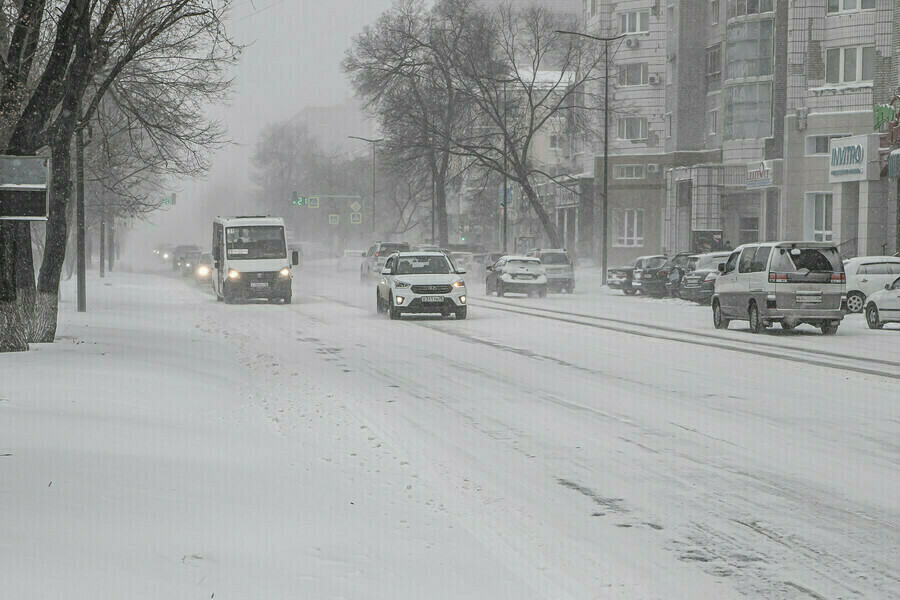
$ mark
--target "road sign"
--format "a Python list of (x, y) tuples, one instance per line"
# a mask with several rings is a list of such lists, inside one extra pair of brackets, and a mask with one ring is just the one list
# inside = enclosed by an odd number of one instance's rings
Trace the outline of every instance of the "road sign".
[(173, 192), (170, 196), (166, 196), (162, 198), (162, 205), (168, 206), (172, 206), (176, 205), (177, 198), (176, 193)]
[(335, 214), (330, 214), (329, 217), (329, 225), (338, 225), (339, 223), (339, 215)]
[(308, 198), (308, 203), (309, 207), (314, 208), (318, 208), (319, 206), (319, 197), (314, 196)]
[(357, 201), (353, 201), (350, 206), (353, 212), (356, 213), (360, 212), (360, 211), (362, 207), (361, 204)]
[(362, 214), (359, 212), (353, 212), (350, 216), (350, 220), (351, 224), (353, 224), (357, 225), (362, 223)]
[(15, 220), (47, 220), (49, 213), (50, 158), (33, 156), (0, 156), (0, 219)]

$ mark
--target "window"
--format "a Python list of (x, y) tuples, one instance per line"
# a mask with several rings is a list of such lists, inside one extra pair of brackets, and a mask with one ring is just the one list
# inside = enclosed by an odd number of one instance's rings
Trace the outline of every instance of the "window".
[(639, 63), (620, 66), (618, 74), (618, 86), (623, 87), (646, 85), (648, 84), (648, 63)]
[(718, 110), (710, 110), (709, 113), (709, 135), (716, 135), (718, 132)]
[(710, 20), (711, 24), (718, 24), (719, 20), (720, 3), (719, 0), (712, 0), (710, 8)]
[(761, 272), (766, 270), (770, 253), (773, 247), (769, 246), (761, 246), (757, 248), (750, 266), (750, 272)]
[(833, 48), (826, 50), (826, 83), (831, 84), (854, 83), (864, 81), (872, 81), (874, 77), (875, 47), (871, 46)]
[(727, 9), (727, 19), (770, 12), (774, 11), (774, 0), (728, 0)]
[(706, 72), (709, 79), (719, 79), (721, 69), (720, 54), (720, 45), (716, 45), (707, 49), (707, 68)]
[(645, 165), (641, 164), (634, 164), (632, 165), (616, 165), (613, 169), (613, 179), (641, 179), (645, 178)]
[(667, 9), (667, 29), (672, 32), (675, 28), (675, 7), (671, 4)]
[(741, 216), (739, 220), (739, 245), (759, 241), (759, 218), (755, 216)]
[(560, 149), (560, 136), (555, 134), (550, 135), (549, 142), (551, 150), (556, 150)]
[(835, 134), (831, 135), (822, 135), (806, 136), (806, 156), (819, 155), (828, 155), (829, 149), (829, 143), (831, 139), (840, 138), (849, 136), (849, 134)]
[(774, 58), (774, 19), (763, 19), (750, 21), (734, 23), (727, 27), (726, 79), (752, 77), (769, 76), (773, 75)]
[(724, 272), (726, 273), (733, 272), (737, 266), (738, 258), (740, 254), (737, 252), (733, 252), (729, 257), (725, 265)]
[(617, 135), (618, 139), (631, 140), (643, 140), (647, 139), (647, 128), (648, 122), (646, 117), (625, 117), (618, 120)]
[(830, 15), (845, 12), (852, 12), (862, 10), (875, 10), (875, 0), (827, 0), (827, 14)]
[(645, 212), (641, 209), (615, 209), (613, 214), (614, 218), (614, 225), (616, 233), (616, 246), (625, 247), (638, 247), (643, 246), (643, 214)]
[(751, 272), (751, 266), (757, 247), (753, 246), (750, 246), (743, 249), (740, 256), (738, 269), (739, 273), (747, 273)]
[(630, 34), (637, 33), (649, 33), (649, 22), (650, 10), (639, 10), (622, 13), (620, 16), (620, 33)]
[(772, 131), (772, 89), (770, 82), (736, 85), (725, 89), (725, 110), (724, 133), (726, 139), (743, 139), (764, 138), (770, 136)]
[(813, 239), (816, 241), (832, 241), (833, 237), (832, 224), (832, 193), (807, 193), (813, 218)]
[(664, 116), (665, 128), (665, 134), (666, 138), (672, 138), (672, 114), (667, 112)]

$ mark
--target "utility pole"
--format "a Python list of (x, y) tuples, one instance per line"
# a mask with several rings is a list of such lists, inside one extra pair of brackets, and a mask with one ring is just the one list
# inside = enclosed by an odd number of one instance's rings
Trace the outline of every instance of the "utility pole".
[(106, 246), (106, 228), (105, 199), (101, 193), (100, 203), (101, 201), (100, 212), (100, 246), (99, 251), (100, 255), (99, 260), (99, 274), (100, 278), (105, 278)]
[(609, 129), (609, 76), (610, 58), (609, 49), (610, 43), (625, 38), (625, 34), (611, 37), (598, 37), (579, 32), (565, 31), (556, 31), (556, 33), (579, 36), (604, 43), (604, 159), (602, 213), (602, 220), (603, 226), (601, 239), (602, 247), (602, 256), (601, 271), (603, 279), (602, 285), (606, 285), (608, 262), (608, 233), (609, 229), (608, 220), (608, 151)]
[(84, 147), (83, 128), (79, 128), (76, 133), (75, 142), (76, 166), (76, 235), (77, 257), (77, 312), (86, 312), (86, 268), (85, 245), (85, 217), (84, 194)]
[(348, 136), (348, 138), (360, 140), (372, 144), (372, 230), (373, 236), (376, 232), (375, 218), (376, 216), (375, 196), (376, 188), (376, 144), (385, 140), (383, 138), (375, 139), (369, 139), (357, 136)]
[(503, 210), (502, 241), (503, 251), (506, 255), (508, 251), (508, 191), (507, 168), (507, 100), (506, 87), (507, 81), (503, 80), (503, 95), (504, 99), (503, 116), (503, 155), (504, 161), (503, 184)]

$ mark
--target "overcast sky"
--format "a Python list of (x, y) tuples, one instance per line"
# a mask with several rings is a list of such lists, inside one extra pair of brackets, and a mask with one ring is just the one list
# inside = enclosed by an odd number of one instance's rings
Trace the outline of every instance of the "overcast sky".
[(207, 182), (183, 182), (176, 208), (152, 216), (155, 227), (138, 227), (148, 234), (138, 236), (142, 245), (183, 240), (209, 245), (206, 234), (214, 214), (239, 214), (253, 207), (246, 201), (249, 190), (249, 155), (260, 129), (267, 123), (291, 117), (304, 107), (339, 104), (352, 97), (352, 92), (340, 68), (340, 62), (354, 35), (390, 7), (392, 0), (234, 0), (230, 30), (238, 43), (249, 44), (235, 70), (235, 94), (230, 106), (213, 109), (213, 113), (227, 122), (232, 138), (241, 146), (219, 151)]

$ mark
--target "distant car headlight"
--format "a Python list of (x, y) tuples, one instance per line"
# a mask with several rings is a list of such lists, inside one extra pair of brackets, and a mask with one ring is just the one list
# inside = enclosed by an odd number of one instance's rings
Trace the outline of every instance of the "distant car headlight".
[(405, 288), (409, 288), (411, 284), (404, 282), (395, 282), (394, 287), (402, 289)]
[(197, 270), (198, 275), (203, 276), (207, 276), (210, 272), (208, 267), (204, 266), (200, 266)]
[(167, 259), (171, 256), (167, 253), (166, 253), (162, 256), (166, 259)]
[(280, 276), (285, 277), (289, 276), (291, 271), (290, 270), (289, 268), (285, 267), (279, 272)]
[(239, 272), (233, 269), (230, 269), (228, 273), (228, 277), (231, 279), (236, 279), (240, 276)]
[(460, 281), (456, 281), (452, 284), (454, 288), (465, 288), (466, 286), (465, 281), (463, 280), (458, 280)]
[(187, 262), (186, 267), (190, 267), (191, 265), (192, 264), (188, 263)]

